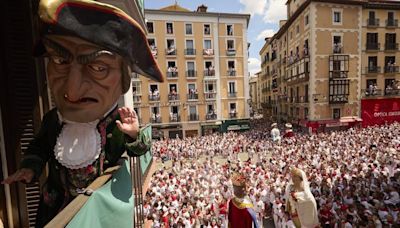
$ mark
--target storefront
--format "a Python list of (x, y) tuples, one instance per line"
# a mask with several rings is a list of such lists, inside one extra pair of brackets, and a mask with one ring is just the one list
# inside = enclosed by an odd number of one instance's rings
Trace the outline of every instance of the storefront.
[(313, 133), (327, 132), (331, 131), (346, 130), (352, 127), (356, 127), (361, 126), (362, 120), (362, 119), (356, 116), (350, 116), (348, 117), (343, 117), (339, 119), (323, 120), (313, 121), (303, 120), (299, 121), (299, 125), (303, 132), (306, 132), (310, 134)]
[(242, 131), (249, 130), (250, 128), (250, 123), (249, 119), (234, 119), (232, 120), (224, 120), (222, 123), (220, 131), (222, 132), (235, 131)]
[(364, 127), (376, 125), (381, 125), (387, 123), (392, 123), (396, 121), (400, 122), (400, 98), (390, 98), (386, 99), (365, 99), (361, 100), (361, 117), (363, 120), (362, 126)]
[(201, 124), (201, 133), (203, 136), (212, 134), (218, 132), (220, 132), (221, 124), (223, 123), (220, 121), (216, 121), (218, 122), (209, 122)]

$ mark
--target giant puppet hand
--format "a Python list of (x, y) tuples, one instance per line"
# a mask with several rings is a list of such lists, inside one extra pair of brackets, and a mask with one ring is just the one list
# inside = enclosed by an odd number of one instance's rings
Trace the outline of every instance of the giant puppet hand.
[(116, 123), (119, 129), (124, 133), (129, 136), (134, 140), (136, 139), (139, 131), (139, 121), (136, 112), (127, 107), (123, 107), (118, 109), (118, 111), (120, 115), (121, 120), (116, 120)]
[(34, 171), (31, 169), (27, 168), (24, 168), (20, 169), (13, 174), (11, 175), (1, 182), (1, 184), (11, 184), (18, 181), (22, 181), (24, 183), (30, 183), (32, 180), (34, 176)]

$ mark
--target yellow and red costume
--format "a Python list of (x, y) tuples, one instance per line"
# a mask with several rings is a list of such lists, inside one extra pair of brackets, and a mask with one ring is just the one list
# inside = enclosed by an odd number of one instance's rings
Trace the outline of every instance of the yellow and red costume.
[[(241, 197), (236, 196), (229, 201), (228, 221), (229, 223), (228, 226), (230, 228), (250, 228), (254, 227), (258, 228), (257, 216), (253, 209), (253, 205), (250, 200), (248, 196)], [(246, 181), (245, 177), (241, 174), (235, 173), (237, 174), (233, 174), (232, 181), (233, 186), (245, 190)]]

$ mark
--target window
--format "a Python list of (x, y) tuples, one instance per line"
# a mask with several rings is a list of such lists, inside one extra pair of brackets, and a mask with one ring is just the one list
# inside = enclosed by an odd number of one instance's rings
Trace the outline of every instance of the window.
[(378, 33), (367, 33), (367, 43), (377, 43), (378, 41)]
[(150, 91), (148, 92), (153, 93), (155, 93), (153, 92), (158, 91), (158, 85), (156, 85), (152, 84), (154, 85), (150, 85)]
[(236, 111), (236, 103), (230, 103), (229, 107), (230, 105), (230, 109), (232, 112), (232, 110)]
[(192, 24), (185, 24), (185, 34), (188, 35), (192, 35), (193, 33)]
[(176, 67), (176, 62), (174, 61), (169, 61), (167, 62), (168, 68), (171, 67)]
[(216, 90), (216, 86), (215, 82), (211, 81), (206, 81), (205, 84), (205, 93), (214, 93)]
[(309, 23), (309, 15), (307, 15), (309, 14), (305, 15), (304, 22), (305, 20), (305, 25), (306, 27)]
[(177, 89), (177, 84), (169, 84), (169, 93), (172, 94), (177, 94), (178, 88)]
[(156, 115), (160, 113), (159, 107), (158, 106), (154, 106), (150, 108), (152, 109), (151, 110), (152, 114), (156, 114)]
[(166, 25), (167, 34), (173, 34), (173, 23), (169, 22), (167, 22)]
[(341, 10), (334, 10), (333, 13), (333, 24), (340, 25), (342, 24), (342, 14)]
[(340, 36), (335, 35), (334, 37), (333, 35), (333, 53), (337, 54), (342, 53), (343, 46), (342, 43), (342, 37)]
[(233, 36), (233, 25), (227, 25), (227, 35), (229, 36)]
[(148, 39), (148, 43), (150, 47), (151, 51), (153, 55), (153, 56), (157, 56), (157, 48), (156, 43), (154, 38), (148, 38), (147, 41)]
[(234, 44), (234, 40), (227, 40), (227, 50), (235, 50)]
[(228, 61), (228, 69), (230, 69), (234, 70), (235, 68), (235, 61)]
[(139, 81), (132, 81), (132, 91), (133, 95), (141, 95), (141, 82)]
[(296, 34), (299, 34), (300, 32), (300, 28), (298, 24), (296, 27)]
[(193, 40), (186, 40), (186, 48), (189, 49), (194, 49), (194, 44)]
[(341, 80), (330, 80), (329, 83), (329, 102), (332, 103), (346, 103), (348, 102), (349, 88), (349, 81), (348, 79), (345, 79)]
[(153, 22), (148, 22), (146, 23), (148, 32), (150, 34), (154, 33), (154, 26)]
[(211, 40), (204, 40), (204, 49), (212, 49)]
[(176, 55), (176, 53), (175, 40), (171, 39), (167, 39), (167, 53), (165, 54), (170, 55)]
[(394, 19), (394, 12), (388, 12), (388, 21), (393, 21)]
[(192, 61), (188, 62), (187, 63), (187, 69), (190, 70), (195, 70), (195, 63)]
[(235, 93), (236, 91), (235, 86), (235, 82), (229, 82), (229, 86), (228, 89), (229, 93)]
[(211, 35), (211, 28), (210, 24), (204, 24), (204, 35)]
[(340, 119), (341, 115), (340, 114), (340, 108), (334, 108), (333, 111), (333, 119)]
[(369, 56), (368, 59), (368, 67), (373, 68), (377, 66), (377, 56)]
[(148, 38), (147, 41), (148, 39), (148, 43), (150, 47), (153, 46), (155, 47), (156, 46), (155, 41), (155, 39), (153, 38)]
[(160, 93), (158, 87), (158, 85), (156, 84), (151, 84), (149, 87), (149, 100), (152, 101), (159, 101), (160, 97)]
[(366, 82), (366, 89), (369, 91), (367, 92), (371, 92), (372, 93), (374, 89), (374, 87), (377, 83), (377, 79), (367, 79)]
[(189, 113), (192, 117), (192, 115), (196, 115), (197, 113), (197, 107), (195, 105), (191, 105), (190, 107), (189, 105)]
[(205, 69), (210, 69), (208, 68), (213, 67), (213, 65), (212, 61), (205, 61)]

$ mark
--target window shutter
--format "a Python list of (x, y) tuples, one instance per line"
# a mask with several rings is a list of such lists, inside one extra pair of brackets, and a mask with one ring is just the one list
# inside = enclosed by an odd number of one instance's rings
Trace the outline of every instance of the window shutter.
[[(40, 124), (41, 109), (39, 99), (39, 93), (42, 93), (43, 102), (47, 102), (47, 93), (44, 81), (44, 77), (38, 79), (39, 75), (44, 75), (43, 66), (36, 62), (32, 56), (33, 45), (35, 42), (35, 35), (38, 34), (36, 19), (34, 19), (33, 12), (37, 11), (38, 0), (28, 1), (14, 0), (12, 1), (3, 1), (0, 5), (2, 9), (1, 21), (2, 27), (2, 48), (4, 57), (1, 64), (5, 67), (1, 71), (4, 85), (1, 84), (2, 94), (6, 93), (5, 106), (4, 110), (5, 114), (4, 119), (5, 126), (4, 133), (7, 137), (9, 144), (6, 148), (8, 163), (13, 170), (9, 170), (11, 175), (18, 166), (19, 160), (26, 151), (28, 146)], [(14, 212), (12, 216), (20, 218), (18, 222), (20, 227), (34, 227), (40, 198), (39, 193), (40, 193), (39, 182), (27, 185), (18, 184), (18, 192), (12, 195), (12, 203), (18, 203), (19, 214)]]

